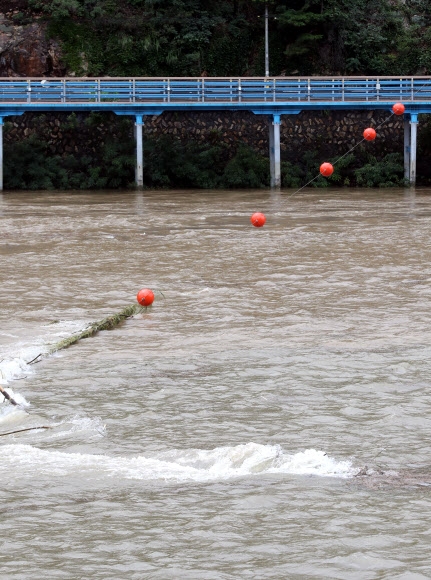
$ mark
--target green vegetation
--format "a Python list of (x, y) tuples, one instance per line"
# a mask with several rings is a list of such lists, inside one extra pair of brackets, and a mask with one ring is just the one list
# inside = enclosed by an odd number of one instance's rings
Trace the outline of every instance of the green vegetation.
[(50, 154), (47, 142), (41, 141), (34, 135), (22, 141), (10, 144), (5, 144), (4, 149), (5, 160), (4, 167), (4, 181), (6, 189), (91, 189), (126, 188), (133, 182), (134, 155), (130, 151), (130, 144), (111, 142), (104, 145), (97, 160), (92, 156), (71, 153), (63, 157)]
[[(41, 15), (49, 22), (48, 35), (61, 42), (68, 74), (127, 76), (196, 76), (206, 71), (209, 76), (242, 75), (264, 75), (264, 0), (100, 0), (28, 0), (28, 7), (34, 16)], [(365, 74), (392, 75), (431, 74), (431, 4), (427, 0), (279, 0), (268, 0), (270, 44), (270, 75)], [(27, 14), (18, 13), (16, 19), (28, 18)]]
[[(134, 144), (130, 134), (132, 123), (129, 119), (123, 118), (119, 120), (113, 115), (108, 120), (108, 124), (112, 120), (113, 133), (105, 141), (94, 146), (96, 141), (93, 137), (94, 130), (104, 122), (103, 115), (94, 113), (79, 119), (75, 113), (66, 116), (57, 129), (66, 136), (68, 142), (78, 143), (81, 145), (61, 157), (50, 149), (50, 133), (52, 129), (48, 123), (45, 114), (33, 118), (33, 131), (26, 139), (16, 142), (4, 142), (4, 182), (7, 189), (91, 189), (128, 188), (134, 180)], [(5, 137), (11, 129), (11, 123), (5, 122)]]

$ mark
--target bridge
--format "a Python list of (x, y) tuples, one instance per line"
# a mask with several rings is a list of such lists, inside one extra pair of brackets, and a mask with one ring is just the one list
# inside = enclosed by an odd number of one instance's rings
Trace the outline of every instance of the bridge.
[(422, 113), (431, 113), (431, 77), (386, 77), (255, 77), (219, 78), (211, 77), (189, 78), (110, 78), (0, 78), (0, 190), (3, 190), (3, 124), (6, 117), (31, 112), (111, 111), (118, 115), (135, 117), (136, 160), (136, 187), (143, 188), (143, 144), (142, 129), (145, 115), (159, 115), (165, 111), (213, 111), (217, 110), (248, 111), (258, 115), (266, 115), (270, 118), (269, 139), (269, 149), (271, 180), (271, 187), (281, 187), (280, 132), (281, 116), (295, 114), (309, 110), (379, 110), (391, 112), (394, 102), (401, 102), (405, 105), (404, 122), (404, 178), (414, 186), (416, 179), (416, 157), (418, 116)]

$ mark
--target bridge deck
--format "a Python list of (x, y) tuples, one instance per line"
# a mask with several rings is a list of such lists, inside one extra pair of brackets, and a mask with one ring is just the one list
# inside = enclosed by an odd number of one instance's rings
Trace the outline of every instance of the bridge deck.
[(306, 109), (377, 109), (390, 108), (395, 101), (402, 101), (406, 106), (406, 112), (431, 112), (431, 77), (323, 77), (295, 78), (290, 77), (262, 78), (253, 77), (231, 78), (104, 78), (0, 78), (0, 115), (14, 114), (7, 111), (46, 110), (108, 109), (124, 114), (130, 113), (153, 114), (168, 109), (197, 109), (201, 110), (240, 109), (262, 113), (266, 112), (293, 113)]

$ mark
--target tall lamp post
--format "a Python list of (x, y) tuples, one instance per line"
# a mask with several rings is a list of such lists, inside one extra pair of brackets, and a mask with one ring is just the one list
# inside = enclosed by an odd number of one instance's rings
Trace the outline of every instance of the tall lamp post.
[(268, 4), (266, 1), (265, 6), (265, 77), (269, 77), (269, 46), (268, 21), (269, 17), (268, 12)]

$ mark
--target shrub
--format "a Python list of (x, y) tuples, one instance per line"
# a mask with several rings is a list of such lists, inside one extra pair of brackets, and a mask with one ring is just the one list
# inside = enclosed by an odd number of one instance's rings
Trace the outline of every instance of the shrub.
[(48, 154), (48, 150), (47, 143), (39, 140), (35, 134), (24, 141), (14, 144), (5, 144), (4, 151), (5, 160), (4, 169), (4, 180), (5, 188), (10, 189), (49, 189), (62, 188), (66, 187), (67, 181), (67, 173), (61, 166), (61, 158), (57, 156), (52, 156)]
[(395, 153), (389, 153), (379, 162), (374, 156), (370, 156), (368, 162), (362, 167), (354, 171), (357, 185), (367, 187), (396, 187), (404, 185), (403, 170), (403, 159), (401, 154)]
[(269, 172), (269, 160), (261, 156), (249, 147), (244, 145), (240, 145), (234, 158), (230, 160), (225, 169), (222, 180), (223, 187), (230, 188), (261, 188), (269, 186), (270, 177)]

